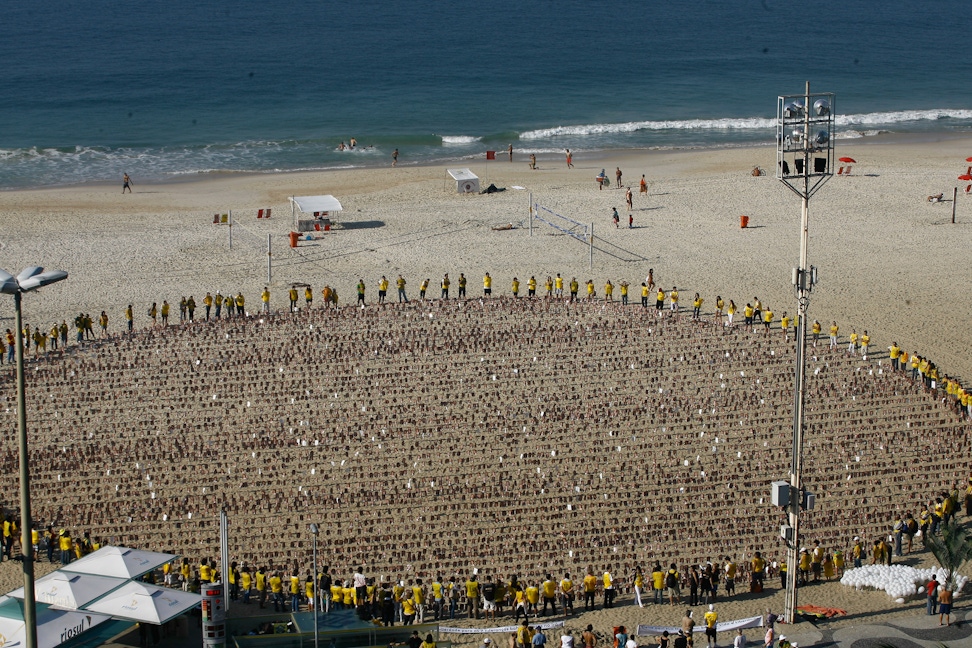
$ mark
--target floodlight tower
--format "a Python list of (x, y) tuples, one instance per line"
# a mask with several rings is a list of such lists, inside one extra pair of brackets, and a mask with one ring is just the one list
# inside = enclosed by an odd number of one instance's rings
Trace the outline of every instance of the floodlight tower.
[(803, 95), (778, 96), (777, 137), (777, 161), (776, 178), (802, 198), (799, 266), (792, 271), (792, 281), (798, 299), (793, 417), (793, 440), (789, 489), (786, 503), (789, 525), (783, 527), (782, 534), (787, 544), (787, 565), (789, 572), (787, 581), (784, 617), (787, 623), (794, 623), (797, 604), (796, 579), (799, 542), (799, 514), (807, 499), (802, 483), (802, 462), (804, 410), (804, 393), (807, 316), (810, 292), (816, 281), (816, 268), (808, 264), (809, 199), (833, 174), (834, 151), (835, 97), (833, 93), (811, 93), (808, 81)]

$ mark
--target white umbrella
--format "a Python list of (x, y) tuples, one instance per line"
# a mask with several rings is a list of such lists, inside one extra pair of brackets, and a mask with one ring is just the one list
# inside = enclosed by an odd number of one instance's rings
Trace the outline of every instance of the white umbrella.
[(84, 609), (104, 614), (120, 619), (157, 624), (162, 624), (200, 604), (201, 600), (200, 595), (138, 582), (130, 581), (102, 598), (87, 605)]
[[(38, 579), (35, 584), (35, 601), (60, 608), (76, 610), (125, 583), (125, 579), (87, 574), (63, 572), (59, 570)], [(24, 588), (22, 587), (9, 593), (9, 597), (24, 599)]]
[(177, 557), (176, 555), (114, 546), (106, 546), (61, 568), (61, 571), (77, 572), (96, 575), (120, 578), (136, 578), (161, 566)]
[[(109, 616), (83, 611), (74, 611), (58, 610), (39, 603), (36, 607), (37, 636), (38, 648), (54, 648), (74, 638), (93, 627), (110, 620)], [(25, 624), (23, 618), (23, 600), (2, 597), (0, 601), (0, 647), (17, 647), (26, 645)]]

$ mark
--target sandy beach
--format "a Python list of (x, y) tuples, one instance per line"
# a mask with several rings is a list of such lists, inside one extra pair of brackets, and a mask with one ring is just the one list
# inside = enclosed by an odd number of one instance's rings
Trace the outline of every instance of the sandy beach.
[[(108, 312), (111, 330), (121, 330), (125, 304), (133, 303), (137, 325), (145, 325), (148, 305), (191, 295), (199, 302), (206, 291), (243, 291), (253, 305), (266, 283), (267, 235), (273, 240), (273, 303), (284, 305), (289, 282), (308, 282), (318, 291), (326, 281), (349, 298), (358, 279), (363, 277), (373, 297), (380, 276), (405, 276), (413, 293), (425, 277), (435, 286), (444, 272), (465, 273), (477, 293), (483, 272), (491, 272), (498, 293), (507, 293), (512, 276), (556, 274), (638, 285), (651, 267), (659, 285), (702, 295), (710, 305), (718, 293), (742, 306), (756, 295), (778, 313), (796, 308), (789, 275), (798, 255), (800, 200), (772, 176), (750, 177), (754, 165), (773, 172), (773, 148), (627, 153), (590, 160), (578, 153), (570, 171), (561, 158), (540, 159), (538, 171), (530, 171), (527, 160), (464, 163), (484, 180), (508, 190), (488, 196), (458, 195), (448, 187), (444, 166), (372, 169), (327, 172), (206, 177), (151, 186), (135, 185), (135, 194), (120, 194), (120, 184), (0, 193), (4, 264), (11, 272), (32, 263), (68, 270), (70, 281), (25, 300), (25, 321), (44, 325), (85, 312)], [(946, 374), (972, 376), (963, 330), (972, 315), (961, 278), (969, 275), (972, 203), (960, 190), (956, 225), (951, 224), (951, 203), (929, 204), (925, 197), (945, 191), (948, 199), (972, 144), (969, 138), (913, 139), (884, 136), (843, 142), (837, 151), (857, 158), (851, 177), (833, 177), (811, 201), (810, 261), (820, 272), (808, 314), (824, 323), (836, 319), (844, 331), (868, 329), (875, 345), (883, 349), (896, 340), (904, 349), (932, 357)], [(334, 231), (293, 251), (286, 246), (291, 222), (288, 195), (334, 194), (345, 206)], [(586, 245), (540, 224), (529, 236), (529, 195), (542, 206), (581, 223), (593, 223), (599, 242), (591, 271)], [(634, 229), (613, 228), (610, 209), (616, 206), (627, 224), (623, 190), (598, 191), (593, 177), (605, 167), (611, 179), (617, 166), (634, 192)], [(212, 215), (234, 210), (233, 251), (228, 249), (228, 228), (212, 225)], [(256, 209), (273, 207), (272, 221), (257, 221)], [(648, 199), (637, 192), (641, 173), (650, 181)], [(490, 227), (512, 221), (519, 229), (494, 233)], [(739, 229), (740, 214), (750, 216), (750, 228)]]
[[(112, 339), (32, 366), (30, 400), (36, 520), (93, 531), (106, 541), (170, 550), (192, 558), (215, 555), (214, 513), (222, 505), (256, 531), (234, 541), (233, 556), (249, 563), (307, 561), (306, 522), (319, 518), (333, 533), (322, 546), (341, 570), (362, 559), (384, 578), (464, 571), (474, 566), (529, 576), (613, 562), (619, 575), (656, 558), (685, 564), (731, 552), (741, 564), (757, 548), (777, 558), (779, 513), (764, 505), (769, 477), (786, 475), (793, 343), (779, 332), (779, 315), (796, 310), (789, 275), (798, 253), (799, 199), (771, 176), (752, 177), (753, 166), (773, 171), (773, 148), (607, 154), (594, 160), (541, 159), (535, 172), (524, 159), (463, 164), (506, 191), (490, 195), (456, 195), (441, 166), (216, 177), (145, 186), (122, 196), (119, 184), (0, 193), (3, 266), (13, 272), (33, 263), (69, 271), (69, 280), (24, 298), (25, 322), (47, 328), (80, 312), (109, 314)], [(885, 349), (893, 343), (933, 359), (942, 372), (968, 380), (972, 365), (964, 339), (972, 308), (965, 296), (972, 199), (959, 193), (956, 225), (951, 224), (951, 203), (928, 203), (925, 196), (952, 191), (972, 138), (880, 139), (846, 142), (838, 151), (858, 159), (851, 177), (834, 177), (811, 202), (810, 260), (820, 270), (809, 317), (841, 326), (842, 349), (814, 351), (808, 470), (823, 496), (806, 529), (846, 552), (850, 537), (885, 534), (893, 511), (908, 511), (969, 474), (969, 423), (902, 373), (891, 373)], [(649, 268), (660, 288), (677, 286), (688, 309), (696, 291), (706, 300), (702, 322), (661, 318), (639, 307), (509, 299), (511, 282), (558, 275), (593, 281), (600, 297), (606, 281), (630, 283), (633, 305)], [(269, 285), (272, 316), (149, 331), (148, 305), (168, 300), (176, 324), (180, 297), (243, 293), (252, 313)], [(309, 283), (318, 306), (326, 283), (348, 304), (360, 277), (373, 304), (382, 274), (393, 283), (400, 273), (408, 280), (409, 306), (286, 313), (290, 283)], [(333, 194), (344, 203), (333, 230), (290, 249), (290, 195)], [(861, 593), (832, 583), (807, 587), (808, 602), (848, 609), (853, 617), (914, 612), (920, 601), (898, 606), (883, 593)], [(710, 321), (717, 294), (742, 306), (756, 296), (777, 314), (772, 334), (724, 328)], [(582, 615), (573, 627), (677, 623), (684, 606), (642, 612), (623, 597), (624, 607)], [(587, 245), (537, 222), (530, 233), (529, 196), (544, 208), (595, 227), (593, 270)], [(415, 304), (422, 279), (430, 278), (429, 298), (437, 298), (442, 274), (468, 277), (469, 302)], [(775, 586), (767, 594), (719, 604), (721, 618), (740, 618), (783, 607)], [(593, 176), (619, 166), (634, 193), (633, 228), (628, 228), (623, 189), (598, 189)], [(848, 333), (868, 330), (874, 351), (868, 360), (842, 352)], [(16, 492), (15, 445), (3, 447), (7, 492)], [(138, 336), (122, 340), (125, 305), (133, 303)], [(235, 213), (232, 251), (227, 227), (212, 225), (213, 213)], [(674, 531), (668, 515), (677, 512), (701, 523)], [(483, 273), (493, 276), (493, 300), (480, 305)], [(20, 572), (0, 567), (0, 586), (16, 587)], [(273, 280), (266, 282), (268, 234), (273, 245)], [(4, 393), (11, 430), (13, 389), (8, 379)], [(534, 520), (552, 531), (538, 538), (528, 532)], [(257, 208), (273, 208), (272, 220), (256, 220)], [(637, 191), (642, 173), (650, 184), (647, 198)], [(7, 327), (13, 325), (10, 305), (0, 307)], [(619, 229), (610, 220), (614, 206), (622, 215)]]

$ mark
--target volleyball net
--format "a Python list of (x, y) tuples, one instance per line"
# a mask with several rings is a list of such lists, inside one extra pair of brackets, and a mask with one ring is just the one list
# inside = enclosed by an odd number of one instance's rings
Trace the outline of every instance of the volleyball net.
[(533, 203), (533, 218), (546, 224), (555, 230), (561, 233), (572, 237), (584, 243), (589, 243), (590, 239), (590, 224), (584, 224), (568, 217), (562, 215), (538, 203)]

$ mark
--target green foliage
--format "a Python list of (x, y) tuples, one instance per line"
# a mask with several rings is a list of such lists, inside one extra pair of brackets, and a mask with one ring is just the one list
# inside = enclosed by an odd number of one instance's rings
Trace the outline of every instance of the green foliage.
[(928, 533), (923, 536), (923, 542), (925, 546), (935, 557), (940, 565), (947, 574), (947, 579), (944, 583), (948, 589), (954, 591), (955, 585), (955, 576), (964, 565), (972, 559), (972, 537), (963, 526), (957, 524), (953, 518), (948, 524), (942, 523), (937, 534)]

